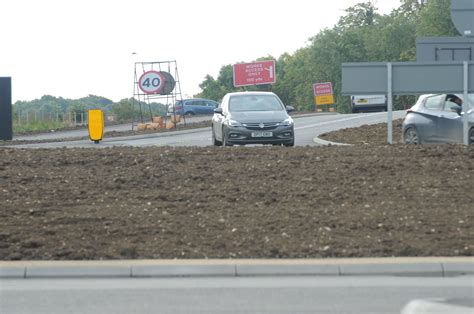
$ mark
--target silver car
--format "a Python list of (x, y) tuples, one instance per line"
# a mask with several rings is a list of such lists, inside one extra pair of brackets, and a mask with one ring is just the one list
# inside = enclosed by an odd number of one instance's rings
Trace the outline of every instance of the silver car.
[(269, 92), (241, 92), (237, 93), (229, 93), (225, 95), (220, 106), (214, 110), (214, 115), (212, 119), (212, 143), (216, 146), (231, 146), (235, 144), (243, 145), (246, 144), (268, 144), (290, 146), (294, 146), (294, 126), (293, 119), (287, 114), (295, 109), (290, 106), (285, 106), (276, 94)]
[[(463, 118), (464, 112), (462, 112), (463, 95), (457, 94), (431, 94), (420, 96), (417, 102), (411, 109), (407, 110), (407, 114), (403, 123), (403, 137), (404, 143), (409, 144), (440, 143), (463, 143)], [(468, 112), (469, 118), (469, 142), (471, 145), (474, 141), (474, 112), (473, 108), (474, 102), (474, 94), (469, 94), (468, 97), (469, 108)]]

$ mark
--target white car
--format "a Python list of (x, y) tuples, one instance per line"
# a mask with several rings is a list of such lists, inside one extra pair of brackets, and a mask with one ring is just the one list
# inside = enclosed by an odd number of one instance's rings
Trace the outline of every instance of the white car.
[(387, 97), (384, 95), (355, 95), (351, 97), (351, 108), (353, 113), (368, 111), (387, 111)]

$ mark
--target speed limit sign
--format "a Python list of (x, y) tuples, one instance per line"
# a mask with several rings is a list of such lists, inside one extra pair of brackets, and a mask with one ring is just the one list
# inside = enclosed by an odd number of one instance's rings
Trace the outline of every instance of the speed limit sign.
[(139, 80), (139, 87), (144, 93), (149, 94), (159, 94), (163, 88), (165, 83), (165, 79), (163, 75), (159, 72), (155, 71), (149, 71), (142, 74)]

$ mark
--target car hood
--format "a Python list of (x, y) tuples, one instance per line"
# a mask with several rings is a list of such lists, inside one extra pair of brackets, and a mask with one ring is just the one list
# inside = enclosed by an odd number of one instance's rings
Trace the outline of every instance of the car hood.
[(281, 110), (279, 111), (261, 111), (239, 112), (231, 112), (229, 118), (237, 121), (241, 123), (249, 123), (272, 122), (279, 122), (285, 120), (288, 116), (287, 112)]
[[(413, 112), (424, 115), (426, 114), (439, 117), (445, 115), (445, 112), (441, 111), (433, 111), (427, 110), (421, 107), (422, 108), (416, 107), (412, 107), (411, 112)], [(469, 109), (468, 112), (468, 120), (470, 124), (474, 124), (474, 109)], [(461, 122), (463, 119), (463, 115), (461, 115), (460, 117)]]

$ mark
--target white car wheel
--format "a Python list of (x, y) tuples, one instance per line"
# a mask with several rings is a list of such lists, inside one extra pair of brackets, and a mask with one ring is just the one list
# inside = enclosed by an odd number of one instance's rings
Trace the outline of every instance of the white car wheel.
[(416, 129), (412, 127), (410, 127), (405, 131), (404, 138), (404, 143), (407, 144), (411, 144), (418, 145), (421, 143), (420, 140), (418, 133)]

